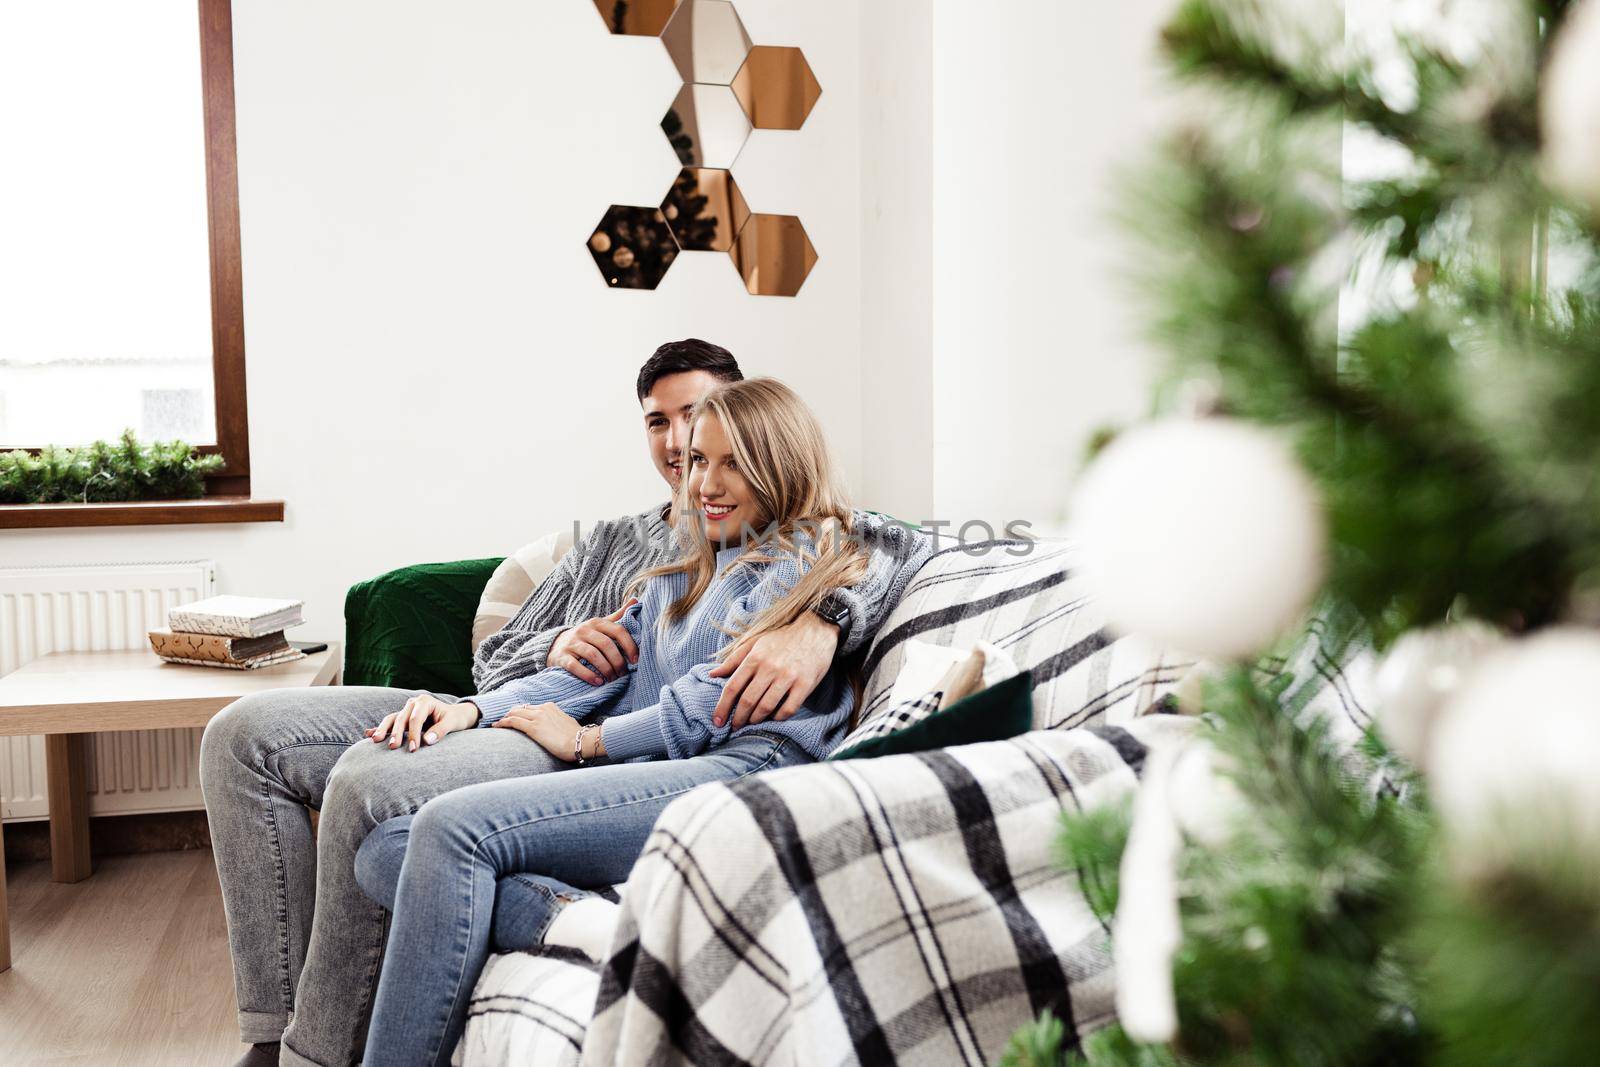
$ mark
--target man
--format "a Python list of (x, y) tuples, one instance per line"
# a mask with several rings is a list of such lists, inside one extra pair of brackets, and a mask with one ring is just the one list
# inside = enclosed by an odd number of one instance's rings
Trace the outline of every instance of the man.
[[(202, 741), (201, 774), (228, 922), (242, 1037), (252, 1045), (239, 1064), (346, 1065), (360, 1060), (387, 926), (387, 915), (360, 891), (353, 874), (353, 854), (374, 825), (462, 785), (554, 771), (563, 766), (515, 731), (467, 729), (434, 742), (424, 731), (431, 713), (455, 698), (399, 689), (336, 687), (266, 692), (236, 702), (213, 719)], [(618, 619), (624, 590), (638, 572), (673, 556), (671, 505), (659, 505), (635, 516), (599, 524), (575, 545), (502, 630), (482, 642), (472, 669), (479, 693), (554, 665), (601, 685), (638, 653)], [(729, 681), (715, 715), (738, 726), (795, 713), (836, 656), (864, 646), (932, 548), (924, 536), (876, 516), (857, 513), (858, 534), (870, 552), (870, 572), (855, 588), (838, 590), (813, 614), (737, 648), (716, 673)], [(714, 384), (743, 377), (730, 352), (691, 338), (661, 347), (639, 372), (637, 390), (652, 461), (670, 488), (681, 477), (693, 404)], [(359, 741), (392, 716), (398, 719), (375, 743)], [(322, 812), (314, 840), (306, 807)]]

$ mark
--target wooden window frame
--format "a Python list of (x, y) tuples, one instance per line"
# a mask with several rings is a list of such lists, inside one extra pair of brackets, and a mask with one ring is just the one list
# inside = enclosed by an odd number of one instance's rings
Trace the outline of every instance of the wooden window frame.
[[(0, 505), (0, 528), (236, 521), (282, 521), (282, 501), (252, 501), (246, 383), (231, 0), (198, 0), (199, 36), (204, 123), (212, 329), (215, 444), (197, 446), (197, 452), (223, 455), (226, 466), (206, 480), (208, 497), (193, 501), (162, 501), (136, 504)], [(24, 449), (37, 455), (39, 447)]]
[(232, 0), (199, 0), (199, 9), (209, 233), (216, 445), (202, 447), (201, 451), (223, 454), (227, 465), (208, 481), (208, 491), (219, 495), (250, 496), (250, 463), (246, 387), (241, 248), (231, 7)]

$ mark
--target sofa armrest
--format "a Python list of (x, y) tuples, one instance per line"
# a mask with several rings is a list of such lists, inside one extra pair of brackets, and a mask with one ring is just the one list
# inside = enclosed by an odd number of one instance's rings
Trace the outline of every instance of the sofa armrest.
[(346, 641), (344, 684), (424, 689), (451, 695), (468, 695), (474, 691), (471, 670), (471, 631), (475, 612), (484, 587), (503, 557), (407, 566), (355, 584), (348, 590), (345, 603)]

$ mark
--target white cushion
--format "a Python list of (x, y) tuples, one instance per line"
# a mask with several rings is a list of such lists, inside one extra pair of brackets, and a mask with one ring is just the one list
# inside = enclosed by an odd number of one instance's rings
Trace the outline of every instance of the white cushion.
[[(913, 640), (907, 643), (906, 656), (888, 702), (877, 712), (863, 718), (830, 752), (836, 754), (870, 739), (900, 732), (963, 699), (1018, 674), (1018, 667), (1008, 653), (988, 641), (979, 641), (971, 648), (955, 649)], [(893, 696), (894, 691), (906, 691), (910, 696), (896, 700)]]
[(550, 573), (573, 544), (573, 536), (570, 530), (551, 533), (520, 548), (506, 558), (494, 571), (481, 596), (472, 629), (472, 647), (474, 652), (486, 637), (502, 628), (516, 613), (527, 598)]

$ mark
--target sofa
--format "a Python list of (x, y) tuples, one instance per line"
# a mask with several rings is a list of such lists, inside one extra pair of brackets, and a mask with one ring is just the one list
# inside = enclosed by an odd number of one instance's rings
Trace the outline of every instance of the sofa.
[[(599, 967), (554, 951), (495, 955), (478, 982), (455, 1062), (462, 1064), (822, 1063), (995, 1063), (1015, 1030), (1048, 1008), (1080, 1039), (1115, 1019), (1108, 932), (1088, 908), (1055, 846), (1062, 814), (1128, 800), (1151, 748), (1187, 738), (1196, 721), (1175, 712), (1174, 693), (1195, 664), (1108, 631), (1073, 566), (1073, 548), (1065, 542), (994, 541), (941, 549), (925, 563), (866, 652), (862, 721), (896, 713), (889, 696), (912, 639), (960, 649), (985, 639), (1032, 675), (1033, 729), (1013, 739), (874, 759), (827, 761), (699, 788), (666, 808), (625, 885), (610, 957)], [(403, 569), (351, 588), (347, 604), (347, 682), (470, 692), (469, 633), (475, 606), (471, 588), (501, 561), (482, 560)], [(1297, 657), (1316, 666), (1302, 705), (1364, 729), (1366, 713), (1324, 632), (1312, 630)]]

